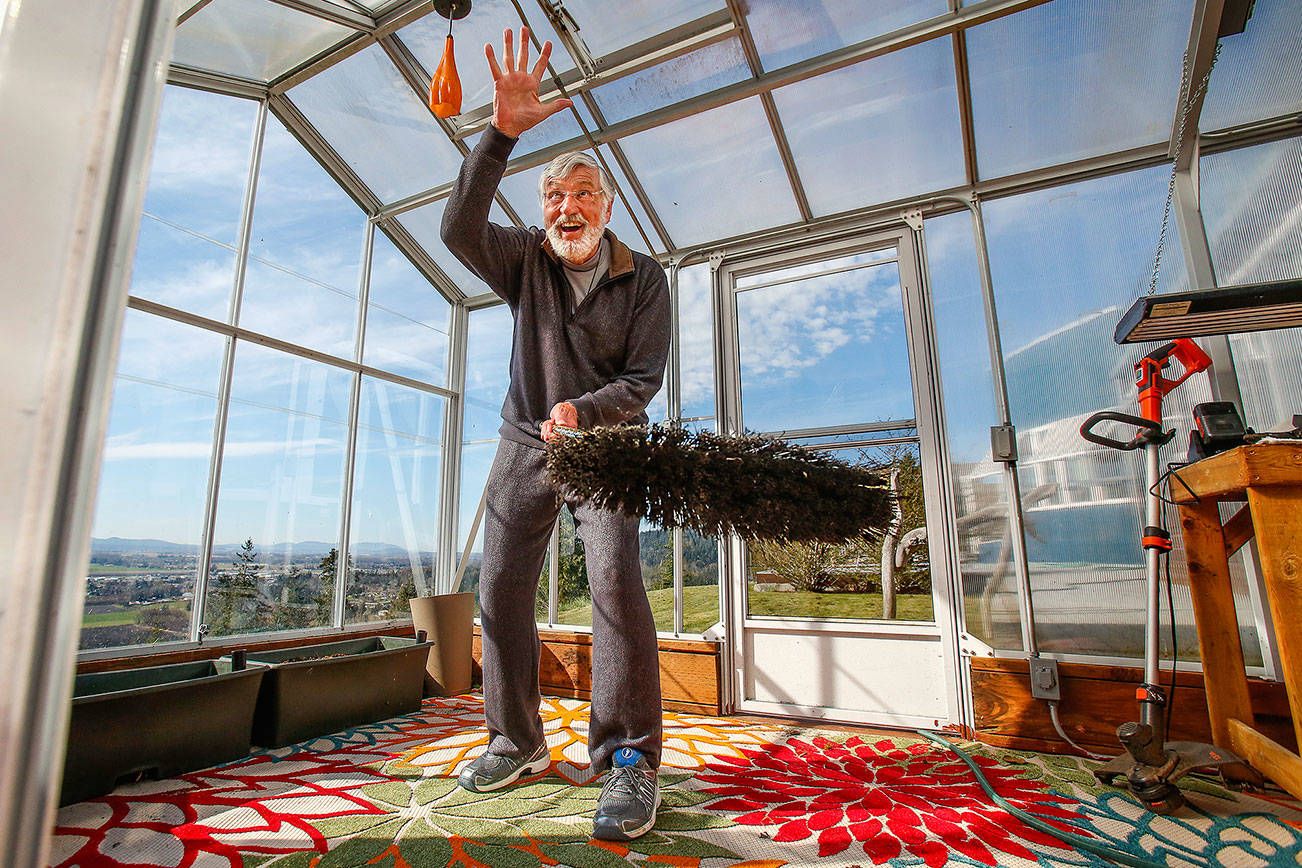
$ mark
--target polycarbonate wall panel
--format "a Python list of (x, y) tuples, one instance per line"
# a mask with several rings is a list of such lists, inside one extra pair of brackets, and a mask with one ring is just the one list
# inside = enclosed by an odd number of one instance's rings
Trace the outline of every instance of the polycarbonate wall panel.
[(965, 611), (965, 630), (994, 647), (1007, 650), (1022, 650), (1011, 536), (1007, 489), (1001, 464), (992, 460), (988, 430), (998, 422), (990, 351), (972, 218), (966, 209), (954, 214), (928, 219), (924, 226), (927, 259), (951, 472)]
[(438, 126), (428, 107), (403, 77), (381, 46), (373, 45), (291, 89), (288, 96), (376, 196), (386, 203), (439, 185), (452, 179), (461, 165), (461, 155)]
[(381, 230), (374, 233), (363, 361), (367, 365), (439, 386), (446, 386), (451, 306)]
[(610, 122), (625, 120), (751, 77), (751, 72), (739, 40), (733, 38), (712, 44), (593, 89), (591, 93), (606, 120)]
[(1208, 89), (1199, 120), (1199, 129), (1209, 131), (1302, 110), (1302, 64), (1297, 60), (1302, 49), (1298, 36), (1302, 29), (1302, 5), (1294, 0), (1256, 0), (1243, 33), (1221, 39), (1221, 54), (1208, 82)]
[[(1132, 366), (1146, 349), (1114, 344), (1111, 334), (1120, 315), (1147, 288), (1155, 230), (1160, 224), (1168, 177), (1165, 166), (987, 202), (984, 207), (1012, 417), (1018, 432), (1019, 470), (1038, 639), (1041, 650), (1129, 657), (1142, 656), (1145, 572), (1139, 538), (1144, 522), (1144, 466), (1142, 452), (1123, 453), (1084, 442), (1077, 429), (1086, 416), (1101, 410), (1138, 411)], [(1195, 655), (1196, 641), (1179, 533), (1171, 561), (1182, 655)], [(1211, 399), (1206, 377), (1198, 375), (1167, 397), (1164, 409), (1165, 425), (1187, 433), (1193, 404)], [(1178, 288), (1185, 276), (1177, 243), (1168, 244), (1164, 273), (1180, 276), (1158, 290)], [(1242, 635), (1250, 657), (1258, 649), (1249, 614)], [(1177, 460), (1184, 451), (1174, 444), (1164, 450), (1163, 461)], [(1133, 427), (1104, 429), (1112, 437), (1133, 436)]]
[(619, 142), (677, 248), (681, 248), (798, 221), (801, 217), (759, 97), (750, 98), (627, 137)]
[(172, 61), (190, 66), (265, 82), (269, 82), (334, 45), (358, 34), (356, 30), (264, 0), (213, 0), (178, 27)]
[(895, 0), (748, 0), (744, 5), (747, 21), (766, 71), (771, 71), (822, 54), (867, 40), (947, 12), (948, 4), (943, 0), (916, 0), (903, 4)]
[(247, 343), (237, 344), (204, 617), (214, 637), (330, 624), (334, 576), (325, 559), (338, 552), (351, 378), (342, 370)]
[(370, 378), (363, 378), (357, 437), (349, 547), (350, 557), (346, 596), (346, 623), (361, 623), (410, 617), (405, 601), (418, 592), (427, 595), (434, 592), (434, 568), (438, 531), (443, 422), (446, 398)]
[[(522, 21), (515, 5), (509, 0), (474, 0), (473, 13), (452, 23), (455, 62), (462, 90), (463, 108), (467, 110), (491, 104), (493, 100), (493, 84), (485, 53), (485, 45), (491, 45), (500, 65), (504, 60), (503, 30), (512, 29), (516, 52)], [(439, 14), (430, 14), (400, 29), (397, 35), (419, 61), (427, 73), (432, 75), (439, 65), (444, 54), (449, 22)], [(560, 42), (545, 15), (534, 3), (523, 5), (530, 18), (529, 25), (540, 46), (549, 40), (553, 47), (550, 65), (560, 75), (574, 68), (574, 63)], [(537, 61), (538, 52), (530, 45), (530, 66)]]
[(224, 340), (215, 334), (128, 309), (124, 323), (98, 491), (80, 645), (83, 650), (188, 640), (190, 612), (201, 542)]
[(966, 30), (977, 160), (981, 178), (997, 177), (1168, 140), (1180, 84), (1181, 60), (1189, 34), (1192, 0), (1158, 0), (1145, 4), (1141, 19), (1132, 4), (1100, 0), (1057, 0)]
[(255, 102), (169, 85), (164, 92), (132, 273), (131, 294), (217, 320), (226, 321), (235, 279), (236, 249), (258, 109)]
[(618, 13), (614, 15), (611, 5), (603, 0), (566, 0), (565, 7), (579, 27), (579, 36), (591, 55), (596, 58), (655, 36), (673, 28), (726, 8), (725, 0), (624, 0), (618, 6)]
[[(1219, 285), (1302, 278), (1302, 139), (1296, 138), (1203, 157), (1200, 164), (1202, 210)], [(1302, 329), (1295, 328), (1229, 336), (1242, 395), (1245, 423), (1259, 431), (1292, 430), (1292, 415), (1302, 411)]]
[[(743, 425), (748, 431), (769, 432), (914, 418), (913, 392), (898, 266), (890, 261), (736, 293)], [(870, 259), (856, 255), (823, 263), (827, 269), (848, 268)]]
[(962, 185), (965, 179), (961, 129), (951, 43), (948, 39), (936, 39), (779, 89), (772, 93), (814, 216), (821, 216)]
[(367, 217), (274, 117), (268, 117), (253, 214), (253, 225), (239, 321), (242, 327), (348, 359), (354, 357), (357, 311)]

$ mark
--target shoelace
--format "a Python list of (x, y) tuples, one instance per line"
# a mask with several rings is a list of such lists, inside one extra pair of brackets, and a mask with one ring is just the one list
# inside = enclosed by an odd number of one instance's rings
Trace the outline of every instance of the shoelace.
[(650, 804), (654, 799), (655, 791), (654, 774), (634, 767), (614, 767), (602, 791), (601, 797), (616, 793), (633, 798), (643, 804)]

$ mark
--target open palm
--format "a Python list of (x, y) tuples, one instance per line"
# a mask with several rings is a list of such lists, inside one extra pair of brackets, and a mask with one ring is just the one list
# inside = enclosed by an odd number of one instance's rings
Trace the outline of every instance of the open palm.
[(544, 43), (536, 64), (529, 70), (529, 30), (525, 27), (521, 28), (518, 58), (514, 50), (512, 30), (504, 31), (503, 69), (498, 62), (492, 46), (486, 44), (485, 49), (494, 82), (493, 125), (509, 136), (518, 137), (553, 114), (572, 105), (571, 100), (562, 98), (543, 104), (539, 98), (539, 89), (551, 52), (551, 42)]

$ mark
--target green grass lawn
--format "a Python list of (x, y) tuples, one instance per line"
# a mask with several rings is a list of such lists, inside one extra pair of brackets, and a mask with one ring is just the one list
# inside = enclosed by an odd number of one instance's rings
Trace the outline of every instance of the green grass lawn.
[(173, 601), (132, 607), (122, 606), (115, 606), (109, 611), (84, 614), (82, 627), (103, 627), (127, 625), (136, 623), (138, 614), (144, 610), (169, 606), (179, 609), (187, 604), (177, 601)]
[[(770, 616), (824, 618), (880, 619), (882, 615), (882, 598), (880, 593), (821, 593), (805, 591), (774, 591), (758, 592), (751, 590), (749, 594), (749, 608), (751, 616)], [(896, 620), (913, 621), (934, 621), (932, 596), (928, 594), (896, 594)]]
[[(791, 591), (750, 592), (750, 612), (752, 616), (876, 619), (881, 617), (881, 594), (839, 594)], [(689, 586), (684, 588), (684, 633), (701, 634), (719, 620), (717, 586)], [(897, 596), (897, 620), (914, 621), (933, 621), (932, 596), (905, 594)], [(668, 631), (672, 629), (673, 595), (671, 588), (647, 592), (658, 629)], [(559, 613), (559, 622), (566, 625), (591, 626), (591, 603), (585, 600), (583, 605), (562, 609)]]
[[(688, 586), (684, 588), (684, 634), (700, 634), (719, 620), (717, 585), (703, 586)], [(671, 588), (647, 592), (657, 629), (663, 632), (673, 631), (673, 592)], [(562, 609), (558, 614), (559, 622), (568, 625), (592, 626), (591, 601), (584, 601), (583, 605)]]

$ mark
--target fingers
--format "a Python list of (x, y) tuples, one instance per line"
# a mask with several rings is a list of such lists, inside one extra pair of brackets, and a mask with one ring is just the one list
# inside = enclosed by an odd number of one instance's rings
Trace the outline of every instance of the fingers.
[(491, 44), (485, 44), (485, 50), (493, 80), (496, 81), (502, 77), (502, 71), (496, 58), (495, 53)]
[(553, 420), (549, 419), (543, 422), (541, 426), (541, 436), (544, 442), (550, 441), (555, 436), (554, 427), (555, 424)]
[(532, 71), (532, 77), (541, 81), (546, 71), (552, 49), (550, 41), (544, 43), (539, 58)]
[(515, 56), (514, 49), (514, 38), (512, 30), (508, 28), (504, 32), (504, 42), (503, 61), (505, 65), (505, 71), (508, 75), (516, 72)]
[(544, 119), (556, 113), (572, 106), (573, 104), (572, 100), (567, 98), (559, 98), (550, 102), (541, 104), (541, 108), (545, 111)]
[(527, 27), (521, 27), (519, 57), (516, 69), (522, 71), (529, 69), (530, 44), (529, 31)]

